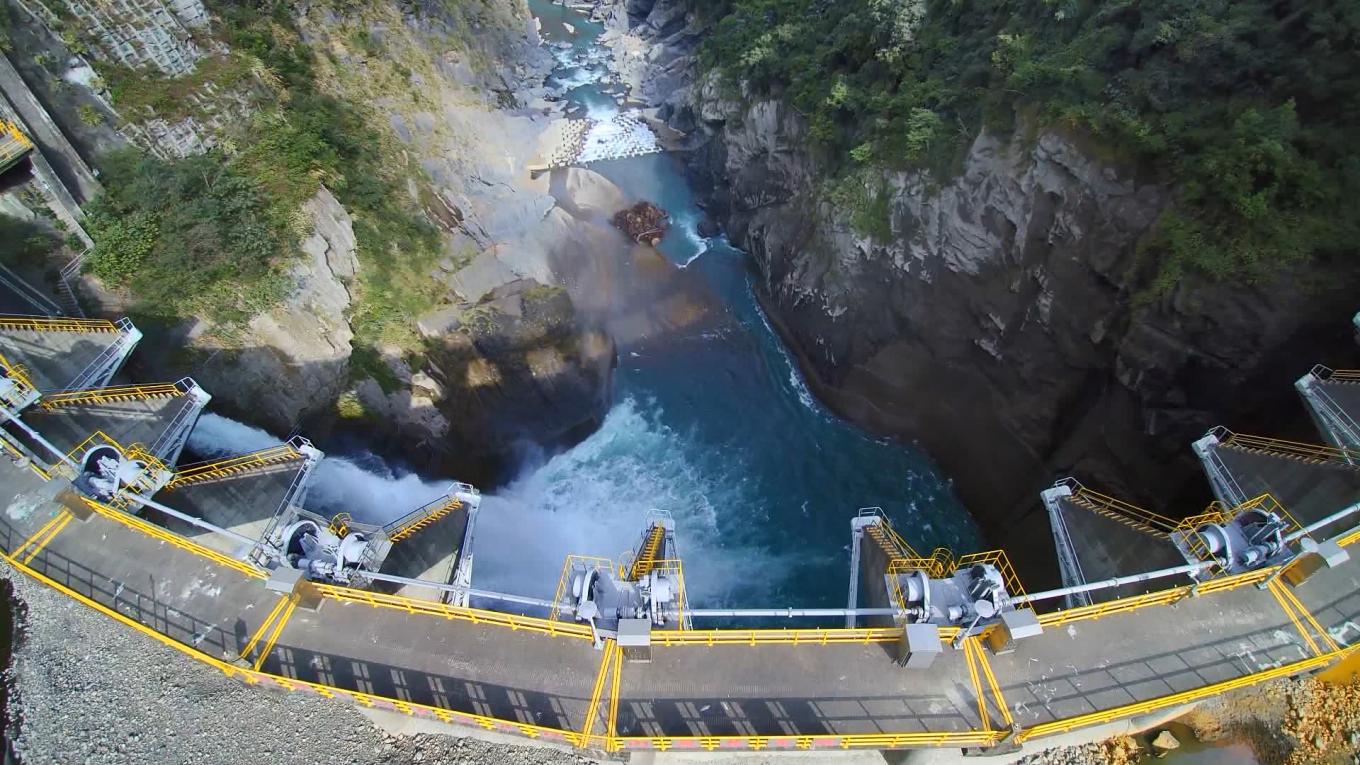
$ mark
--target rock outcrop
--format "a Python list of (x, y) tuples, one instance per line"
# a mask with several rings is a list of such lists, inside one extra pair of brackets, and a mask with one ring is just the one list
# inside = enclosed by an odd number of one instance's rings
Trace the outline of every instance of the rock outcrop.
[(301, 419), (327, 410), (348, 384), (353, 335), (348, 319), (351, 297), (349, 287), (360, 271), (352, 219), (328, 189), (324, 187), (301, 208), (312, 229), (301, 245), (302, 255), (288, 272), (294, 288), (281, 304), (270, 311), (252, 318), (239, 336), (231, 335), (229, 344), (223, 345), (208, 323), (197, 323), (188, 338), (199, 352), (208, 354), (194, 374), (219, 402), (276, 432), (289, 433)]
[(578, 440), (596, 429), (608, 409), (615, 356), (614, 342), (603, 330), (583, 328), (567, 290), (519, 278), (492, 291), (482, 303), (455, 316), (427, 316), (421, 323), (427, 341), (425, 387), (448, 428), (445, 437), (428, 442), (451, 458), (458, 455), (486, 460), (536, 447), (552, 447)]
[(1318, 360), (1353, 358), (1348, 328), (1360, 275), (1353, 264), (1322, 264), (1259, 286), (1188, 279), (1166, 295), (1150, 295), (1139, 243), (1173, 196), (1169, 189), (1141, 181), (1135, 170), (1095, 160), (1078, 137), (1040, 129), (1033, 138), (982, 134), (973, 142), (960, 175), (938, 183), (918, 173), (887, 173), (869, 180), (865, 194), (880, 194), (875, 236), (855, 230), (852, 211), (829, 202), (828, 173), (809, 150), (803, 118), (778, 100), (726, 99), (711, 79), (692, 89), (691, 114), (707, 138), (690, 157), (699, 187), (713, 189), (711, 210), (760, 269), (760, 297), (821, 397), (843, 415), (877, 433), (917, 440), (938, 462), (992, 538), (1019, 559), (1033, 585), (1055, 577), (1047, 521), (1035, 493), (1067, 473), (1124, 498), (1182, 515), (1197, 511), (1210, 497), (1188, 444), (1216, 423), (1240, 430), (1307, 428), (1290, 383)]

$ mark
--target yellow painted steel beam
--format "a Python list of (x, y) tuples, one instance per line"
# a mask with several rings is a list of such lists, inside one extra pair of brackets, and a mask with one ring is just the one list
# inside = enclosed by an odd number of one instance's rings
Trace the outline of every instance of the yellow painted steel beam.
[(1010, 710), (1002, 694), (998, 683), (989, 662), (986, 657), (986, 651), (981, 643), (981, 637), (970, 640), (974, 645), (974, 651), (984, 678), (991, 692), (994, 702), (1002, 717), (1008, 730), (1014, 728), (1014, 720)]
[(68, 510), (62, 509), (10, 553), (16, 557), (23, 556), (22, 560), (26, 564), (32, 561), (35, 556), (68, 524), (73, 517)]
[(973, 688), (978, 709), (978, 714), (981, 725), (984, 730), (992, 730), (989, 712), (987, 708), (986, 694), (982, 686), (980, 674), (977, 664), (975, 639), (971, 638), (963, 641), (963, 651), (965, 656), (971, 684)]
[(1300, 600), (1294, 594), (1291, 589), (1278, 579), (1271, 579), (1271, 583), (1277, 586), (1279, 593), (1295, 610), (1299, 615), (1316, 633), (1327, 652), (1337, 651), (1340, 647), (1330, 634), (1317, 620)]
[(246, 660), (277, 617), (287, 606), (289, 598), (280, 597), (274, 606), (264, 619), (256, 631), (250, 638), (238, 655), (241, 658)]
[(618, 746), (616, 742), (617, 732), (618, 707), (621, 682), (621, 672), (623, 661), (623, 654), (621, 649), (616, 651), (615, 655), (610, 694), (610, 698), (607, 721), (606, 742), (606, 751), (618, 751)]
[(298, 595), (294, 594), (287, 599), (285, 607), (281, 615), (277, 617), (276, 622), (253, 664), (253, 669), (259, 670), (272, 651), (277, 640), (296, 608), (300, 599)]
[(602, 653), (603, 657), (592, 688), (592, 692), (586, 712), (581, 735), (581, 746), (588, 746), (592, 732), (609, 671), (613, 666), (615, 652), (619, 650), (615, 640), (606, 640)]
[(1315, 656), (1323, 653), (1291, 606), (1280, 593), (1277, 581), (1272, 580), (1267, 583), (1267, 588), (1281, 608), (1287, 615), (1297, 631), (1303, 639), (1310, 650)]

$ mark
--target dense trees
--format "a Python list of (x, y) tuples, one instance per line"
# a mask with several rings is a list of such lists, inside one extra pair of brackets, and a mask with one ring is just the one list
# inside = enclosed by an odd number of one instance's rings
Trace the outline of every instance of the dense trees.
[(705, 63), (761, 92), (781, 93), (809, 117), (814, 136), (841, 167), (928, 167), (943, 178), (952, 172), (970, 140), (983, 128), (1010, 129), (1022, 115), (1026, 124), (1072, 127), (1094, 135), (1103, 148), (1176, 186), (1181, 196), (1148, 245), (1161, 257), (1158, 284), (1165, 288), (1187, 270), (1218, 276), (1260, 277), (1280, 263), (1340, 254), (1357, 240), (1356, 199), (1360, 197), (1360, 153), (1356, 148), (1360, 118), (1360, 0), (697, 0), (700, 12), (717, 21), (703, 52)]

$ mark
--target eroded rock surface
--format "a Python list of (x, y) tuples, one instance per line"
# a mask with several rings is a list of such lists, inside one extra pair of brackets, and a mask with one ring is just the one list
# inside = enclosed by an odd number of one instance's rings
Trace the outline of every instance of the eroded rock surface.
[(1142, 181), (1133, 169), (1095, 160), (1080, 138), (1040, 129), (1033, 136), (982, 134), (972, 144), (961, 173), (940, 183), (916, 173), (886, 173), (872, 181), (889, 196), (877, 237), (855, 229), (851, 211), (828, 203), (827, 172), (807, 150), (807, 125), (779, 100), (726, 97), (711, 79), (695, 86), (691, 108), (707, 138), (690, 157), (700, 187), (713, 188), (712, 211), (760, 269), (760, 297), (822, 397), (843, 415), (876, 432), (915, 439), (935, 458), (993, 539), (1019, 557), (1032, 587), (1055, 577), (1047, 522), (1036, 492), (1066, 474), (1124, 498), (1184, 516), (1211, 499), (1188, 443), (1214, 425), (1297, 434), (1315, 442), (1290, 383), (1318, 360), (1354, 357), (1348, 324), (1360, 275), (1353, 264), (1322, 264), (1326, 279), (1288, 272), (1270, 284), (1249, 285), (1188, 280), (1167, 294), (1152, 297), (1138, 243), (1173, 197), (1171, 190)]

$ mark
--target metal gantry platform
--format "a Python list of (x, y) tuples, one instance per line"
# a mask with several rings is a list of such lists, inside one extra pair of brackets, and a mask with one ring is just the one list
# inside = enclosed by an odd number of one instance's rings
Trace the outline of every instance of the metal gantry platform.
[[(1348, 553), (1360, 536), (1360, 481), (1348, 446), (1296, 444), (1214, 430), (1195, 445), (1220, 501), (1184, 520), (1158, 515), (1065, 479), (1044, 495), (1064, 576), (1064, 588), (1027, 593), (1002, 552), (917, 551), (880, 508), (863, 510), (852, 522), (853, 575), (847, 609), (705, 608), (689, 602), (674, 521), (662, 511), (641, 520), (637, 543), (618, 560), (571, 556), (551, 601), (474, 588), (469, 549), (481, 496), (465, 483), (381, 526), (308, 509), (308, 486), (323, 455), (301, 437), (261, 451), (179, 466), (180, 449), (208, 397), (190, 379), (167, 385), (110, 385), (109, 357), (120, 365), (135, 327), (35, 317), (0, 317), (2, 442), (15, 463), (0, 461), (0, 548), (10, 564), (126, 626), (244, 682), (606, 751), (1012, 746), (1063, 731), (1170, 707), (1269, 679), (1319, 669), (1349, 655), (1360, 621), (1360, 565)], [(93, 364), (100, 369), (96, 385), (72, 386)], [(814, 626), (769, 627), (770, 620)]]

